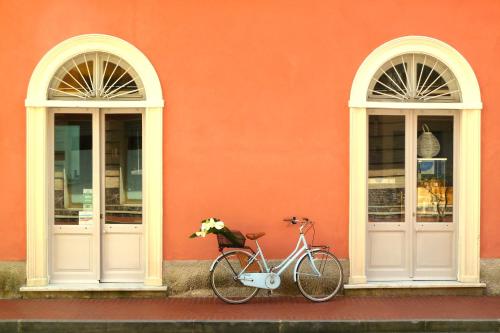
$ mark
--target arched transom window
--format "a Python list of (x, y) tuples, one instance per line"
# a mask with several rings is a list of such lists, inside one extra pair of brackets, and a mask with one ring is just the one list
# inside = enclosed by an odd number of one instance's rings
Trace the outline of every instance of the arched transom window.
[(370, 84), (367, 97), (369, 101), (421, 102), (461, 102), (461, 97), (460, 88), (455, 77), (449, 68), (439, 60), (431, 56), (423, 54), (405, 54), (396, 57), (387, 62), (381, 67), (377, 71)]
[(54, 76), (49, 86), (48, 95), (48, 99), (69, 100), (145, 100), (145, 94), (143, 85), (139, 77), (132, 67), (122, 59), (111, 54), (100, 52), (93, 52), (79, 55), (71, 59), (61, 66)]

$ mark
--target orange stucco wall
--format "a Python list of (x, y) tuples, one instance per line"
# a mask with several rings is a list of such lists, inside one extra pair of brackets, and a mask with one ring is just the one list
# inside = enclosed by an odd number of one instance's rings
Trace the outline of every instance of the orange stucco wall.
[(297, 231), (281, 222), (282, 217), (290, 214), (307, 215), (317, 220), (317, 242), (331, 244), (340, 257), (348, 257), (348, 142), (349, 120), (347, 104), (351, 83), (358, 67), (369, 52), (387, 40), (406, 35), (425, 35), (439, 39), (453, 46), (470, 62), (479, 80), (484, 104), (482, 132), (482, 186), (481, 257), (500, 257), (500, 213), (499, 208), (500, 166), (500, 70), (497, 64), (500, 53), (500, 2), (495, 0), (474, 2), (453, 0), (409, 2), (397, 1), (314, 1), (310, 0), (204, 1), (185, 0), (171, 1), (120, 1), (18, 1), (2, 0), (0, 4), (0, 56), (2, 107), (0, 111), (0, 203), (0, 260), (23, 260), (25, 256), (25, 119), (24, 100), (30, 76), (36, 64), (48, 50), (63, 40), (79, 34), (102, 33), (118, 36), (134, 44), (151, 60), (161, 79), (166, 104), (164, 118), (164, 258), (169, 259), (212, 258), (216, 252), (214, 239), (188, 241), (187, 236), (197, 228), (201, 219), (210, 216), (220, 217), (232, 227), (247, 231), (265, 231), (269, 233), (262, 242), (271, 257), (282, 257), (290, 248)]

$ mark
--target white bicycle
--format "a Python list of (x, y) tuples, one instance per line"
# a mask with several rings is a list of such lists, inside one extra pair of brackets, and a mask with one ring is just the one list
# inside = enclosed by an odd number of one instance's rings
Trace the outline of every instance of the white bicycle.
[[(234, 240), (230, 240), (221, 234), (217, 235), (220, 254), (213, 262), (210, 269), (210, 276), (211, 286), (216, 295), (225, 302), (233, 304), (245, 303), (255, 296), (260, 289), (274, 290), (280, 286), (282, 273), (295, 261), (293, 272), (293, 278), (303, 296), (314, 302), (322, 302), (330, 300), (341, 290), (343, 279), (343, 270), (340, 262), (327, 246), (309, 246), (306, 239), (305, 234), (310, 230), (314, 230), (314, 222), (306, 218), (292, 218), (283, 220), (292, 224), (300, 224), (299, 237), (295, 248), (288, 257), (275, 267), (269, 267), (257, 239), (265, 235), (265, 232), (246, 234), (246, 238), (256, 242), (257, 252), (245, 245), (245, 237), (238, 231), (233, 231)], [(225, 252), (224, 248), (238, 248)]]

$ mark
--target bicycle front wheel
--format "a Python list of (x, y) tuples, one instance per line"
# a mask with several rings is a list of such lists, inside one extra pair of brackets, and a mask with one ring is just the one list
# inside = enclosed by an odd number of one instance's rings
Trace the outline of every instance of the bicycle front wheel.
[(248, 265), (251, 255), (245, 251), (235, 250), (224, 254), (216, 262), (210, 276), (211, 286), (215, 294), (222, 300), (227, 303), (236, 304), (245, 303), (255, 296), (259, 289), (260, 288), (246, 286), (238, 279), (238, 275), (246, 268), (245, 272), (251, 273), (262, 272), (262, 269), (258, 260), (255, 260), (252, 264)]
[(327, 301), (336, 295), (342, 287), (343, 277), (343, 272), (341, 264), (337, 258), (330, 252), (322, 250), (311, 252), (312, 262), (307, 254), (300, 261), (297, 267), (296, 277), (298, 287), (303, 296), (312, 301), (317, 302)]

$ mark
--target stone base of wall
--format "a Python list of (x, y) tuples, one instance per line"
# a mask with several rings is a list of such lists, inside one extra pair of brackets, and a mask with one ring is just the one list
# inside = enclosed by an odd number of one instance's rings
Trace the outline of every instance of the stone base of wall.
[(373, 288), (351, 289), (344, 289), (344, 295), (349, 297), (350, 296), (357, 297), (355, 296), (368, 297), (401, 297), (424, 296), (481, 296), (485, 295), (485, 288), (477, 287), (466, 288), (464, 287), (457, 287), (437, 288), (434, 287), (430, 288)]
[[(180, 297), (209, 297), (214, 296), (209, 284), (209, 268), (212, 262), (211, 260), (198, 260), (186, 261), (164, 261), (164, 284), (169, 287), (167, 292), (169, 296)], [(22, 296), (19, 291), (20, 287), (26, 283), (26, 277), (25, 262), (12, 262), (0, 261), (0, 298), (18, 298)], [(486, 295), (500, 295), (500, 259), (481, 259), (481, 282), (486, 283)], [(290, 267), (282, 276), (282, 284), (277, 290), (273, 291), (273, 295), (301, 296), (293, 280), (291, 272), (294, 267)], [(344, 270), (345, 282), (349, 274), (349, 267), (348, 260), (341, 260)], [(267, 295), (267, 291), (260, 291), (259, 296), (263, 296)], [(277, 261), (271, 261), (271, 265), (277, 264)]]
[(26, 284), (26, 263), (23, 261), (0, 261), (0, 298), (17, 298), (21, 297), (20, 290), (19, 292), (20, 287)]
[(500, 257), (495, 259), (481, 259), (480, 272), (480, 281), (486, 283), (486, 295), (500, 295)]
[[(209, 270), (212, 260), (202, 260), (198, 261), (164, 261), (164, 284), (168, 286), (167, 292), (170, 296), (183, 297), (204, 297), (213, 296), (214, 294), (210, 286), (209, 275)], [(281, 283), (280, 287), (272, 292), (272, 295), (302, 296), (293, 280), (292, 272), (294, 267), (292, 264), (281, 276)], [(349, 275), (349, 265), (347, 260), (340, 260), (343, 266), (344, 278), (346, 282)], [(278, 260), (271, 260), (267, 263), (271, 266), (279, 264)], [(267, 290), (261, 290), (256, 296), (263, 296), (267, 295)]]
[[(164, 261), (164, 284), (168, 286), (168, 293), (171, 296), (182, 297), (198, 297), (213, 296), (213, 292), (210, 287), (209, 282), (209, 269), (212, 261), (199, 260), (201, 261)], [(426, 295), (480, 295), (484, 293), (484, 288), (430, 288), (428, 289), (409, 290), (407, 289), (380, 289), (365, 291), (350, 291), (345, 295), (372, 296), (403, 296)], [(486, 283), (486, 295), (500, 295), (500, 259), (481, 259), (481, 282)], [(280, 287), (273, 292), (273, 295), (302, 296), (293, 281), (291, 272), (293, 269), (293, 265), (284, 274), (281, 279), (282, 283)], [(349, 274), (349, 263), (347, 259), (341, 260), (344, 271), (344, 281), (346, 284)], [(266, 295), (266, 291), (261, 290), (257, 296), (262, 296)], [(271, 265), (276, 265), (279, 261), (272, 261)]]

